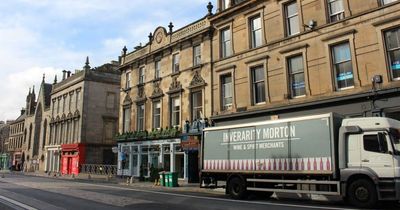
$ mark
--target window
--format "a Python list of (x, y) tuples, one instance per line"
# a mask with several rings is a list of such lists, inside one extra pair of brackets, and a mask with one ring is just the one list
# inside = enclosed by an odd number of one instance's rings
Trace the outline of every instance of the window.
[(161, 61), (156, 61), (155, 64), (155, 79), (161, 78), (160, 77), (161, 65)]
[(202, 91), (196, 91), (198, 92), (193, 92), (191, 95), (191, 100), (192, 120), (194, 120), (201, 119), (202, 115)]
[(351, 55), (349, 44), (350, 43), (345, 43), (337, 45), (336, 45), (332, 47), (332, 51), (333, 65), (335, 78), (336, 88), (340, 90), (341, 89), (343, 89), (354, 86), (354, 78), (352, 66)]
[(252, 81), (253, 103), (256, 104), (257, 104), (265, 102), (265, 83), (264, 68), (261, 66), (250, 69), (252, 70), (251, 71)]
[(179, 126), (180, 124), (180, 100), (179, 96), (175, 97), (172, 97), (171, 100), (171, 126)]
[(291, 92), (290, 92), (292, 97), (296, 97), (305, 95), (305, 86), (304, 73), (303, 60), (303, 56), (299, 55), (298, 56), (292, 57), (288, 59), (288, 63), (289, 83), (289, 87)]
[(222, 106), (223, 110), (227, 110), (231, 109), (232, 105), (232, 83), (232, 78), (231, 74), (227, 74), (229, 75), (223, 75), (221, 78), (221, 90)]
[(381, 4), (384, 5), (389, 4), (393, 2), (396, 2), (398, 0), (381, 0)]
[(300, 32), (299, 23), (299, 18), (298, 13), (297, 2), (295, 1), (292, 2), (285, 5), (286, 21), (286, 30), (287, 36), (295, 35), (296, 34)]
[(161, 127), (161, 101), (154, 101), (153, 104), (153, 128), (156, 128), (157, 129)]
[(127, 72), (125, 76), (126, 76), (126, 79), (125, 82), (126, 80), (125, 89), (129, 89), (131, 86), (131, 72)]
[(193, 66), (196, 66), (201, 64), (201, 46), (199, 45), (195, 46), (194, 45), (193, 52)]
[(261, 46), (262, 44), (262, 33), (261, 20), (260, 16), (258, 16), (251, 19), (250, 20), (251, 38), (251, 48), (255, 48)]
[(179, 72), (179, 67), (180, 59), (179, 54), (174, 54), (173, 57), (173, 63), (172, 70), (173, 68), (173, 73)]
[(229, 28), (228, 28), (221, 31), (221, 57), (223, 58), (228, 57), (232, 55), (231, 40), (231, 33)]
[(400, 28), (398, 28), (385, 32), (385, 38), (387, 54), (387, 59), (389, 63), (389, 68), (391, 73), (392, 79), (400, 79)]
[(225, 10), (225, 9), (229, 8), (229, 4), (231, 0), (221, 0), (221, 10)]
[(364, 149), (366, 151), (381, 153), (386, 153), (388, 150), (388, 145), (386, 141), (386, 139), (384, 135), (364, 135), (363, 139)]
[(344, 9), (343, 0), (328, 0), (328, 6), (330, 22), (334, 22), (339, 20), (344, 19)]
[(144, 84), (145, 78), (145, 68), (144, 67), (140, 67), (139, 70), (139, 84)]
[(145, 105), (143, 104), (137, 106), (137, 130), (139, 131), (143, 131), (144, 129), (144, 119)]

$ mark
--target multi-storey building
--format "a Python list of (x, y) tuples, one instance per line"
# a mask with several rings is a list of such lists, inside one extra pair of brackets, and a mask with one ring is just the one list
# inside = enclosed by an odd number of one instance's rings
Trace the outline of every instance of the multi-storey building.
[(8, 146), (10, 125), (13, 122), (11, 121), (6, 121), (8, 122), (0, 121), (0, 170), (8, 169), (8, 168), (10, 164), (10, 157), (8, 151)]
[(219, 0), (217, 13), (209, 18), (215, 30), (212, 42), (213, 78), (213, 120), (219, 125), (264, 120), (326, 112), (336, 112), (350, 117), (359, 116), (385, 115), (400, 120), (399, 82), (400, 76), (400, 2), (395, 0), (388, 1), (382, 0), (311, 0), (307, 1), (295, 0), (274, 0), (270, 1), (254, 0), (235, 1)]
[(172, 22), (168, 27), (168, 31), (163, 27), (159, 27), (149, 35), (149, 42), (144, 46), (137, 46), (133, 52), (128, 53), (125, 47), (122, 52), (120, 69), (122, 73), (121, 85), (119, 131), (124, 134), (119, 137), (120, 141), (119, 148), (119, 175), (150, 177), (152, 168), (162, 168), (167, 171), (174, 171), (178, 173), (178, 177), (190, 180), (198, 180), (198, 146), (196, 136), (187, 137), (194, 143), (190, 151), (181, 144), (181, 135), (165, 135), (166, 132), (189, 129), (190, 122), (201, 121), (210, 116), (212, 112), (210, 108), (212, 103), (211, 90), (211, 29), (207, 16), (174, 32)]
[(60, 172), (63, 174), (79, 174), (79, 167), (83, 164), (113, 164), (115, 160), (115, 156), (112, 152), (111, 147), (116, 143), (114, 139), (118, 124), (118, 106), (120, 87), (120, 76), (117, 70), (118, 64), (114, 62), (95, 68), (90, 68), (88, 58), (83, 69), (71, 75), (71, 72), (63, 71), (63, 79), (59, 83), (55, 82), (52, 89), (50, 102), (51, 101), (48, 120), (49, 124), (48, 129), (49, 138), (45, 146), (45, 163), (44, 170), (48, 172)]
[(8, 149), (8, 154), (10, 155), (11, 161), (11, 165), (13, 165), (14, 166), (16, 170), (22, 170), (24, 159), (24, 155), (23, 151), (25, 148), (25, 141), (26, 139), (24, 135), (25, 125), (25, 117), (26, 117), (25, 113), (26, 109), (25, 108), (21, 110), (21, 114), (16, 120), (11, 123), (10, 124), (9, 134)]

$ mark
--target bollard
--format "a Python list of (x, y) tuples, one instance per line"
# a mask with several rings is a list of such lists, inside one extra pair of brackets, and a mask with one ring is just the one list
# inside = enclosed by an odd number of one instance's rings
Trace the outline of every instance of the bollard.
[(75, 174), (72, 174), (72, 179), (75, 179)]
[(88, 175), (88, 180), (90, 180), (91, 179), (91, 175), (89, 173)]

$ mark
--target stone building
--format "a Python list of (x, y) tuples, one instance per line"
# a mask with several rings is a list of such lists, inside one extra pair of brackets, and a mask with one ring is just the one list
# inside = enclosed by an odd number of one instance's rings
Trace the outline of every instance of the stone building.
[(16, 120), (11, 123), (10, 124), (9, 134), (8, 149), (8, 153), (10, 157), (11, 161), (11, 165), (15, 166), (16, 171), (17, 170), (22, 170), (24, 159), (24, 155), (23, 151), (26, 149), (25, 140), (26, 140), (24, 131), (25, 129), (25, 121), (26, 113), (25, 115), (26, 110), (27, 109), (23, 108), (20, 115)]
[(118, 174), (137, 177), (142, 176), (147, 177), (151, 175), (152, 168), (162, 168), (167, 171), (177, 171), (179, 179), (198, 179), (198, 136), (194, 135), (185, 136), (195, 142), (190, 151), (182, 145), (181, 135), (164, 135), (169, 132), (178, 134), (180, 130), (193, 121), (202, 121), (213, 113), (210, 108), (212, 103), (211, 88), (211, 28), (207, 16), (178, 30), (174, 31), (172, 22), (168, 27), (168, 31), (163, 27), (156, 28), (154, 32), (149, 34), (149, 42), (143, 46), (137, 46), (134, 51), (128, 53), (125, 47), (122, 52), (120, 69), (122, 73), (121, 82), (119, 130), (122, 134), (119, 138), (119, 153)]
[(0, 170), (7, 169), (9, 169), (8, 168), (10, 164), (10, 157), (8, 148), (9, 142), (8, 144), (10, 131), (10, 123), (11, 125), (12, 121), (6, 121), (8, 122), (0, 121)]
[(37, 100), (36, 97), (34, 87), (32, 93), (28, 94), (27, 100), (26, 111), (26, 116), (24, 120), (24, 128), (25, 148), (23, 148), (23, 154), (25, 154), (25, 159), (24, 157), (22, 162), (26, 161), (25, 162), (25, 170), (30, 171), (43, 171), (45, 158), (44, 147), (46, 143), (48, 136), (48, 130), (50, 111), (50, 97), (52, 89), (52, 84), (45, 83), (45, 77), (44, 75), (39, 89)]
[(88, 58), (86, 64), (83, 68), (83, 70), (77, 71), (73, 74), (69, 71), (63, 71), (63, 76), (62, 81), (54, 83), (51, 94), (51, 103), (48, 118), (49, 125), (47, 130), (49, 137), (45, 147), (45, 162), (44, 171), (49, 172), (60, 172), (63, 174), (79, 174), (79, 167), (83, 164), (113, 164), (115, 161), (115, 155), (111, 152), (111, 147), (116, 144), (114, 137), (116, 133), (118, 124), (118, 105), (120, 89), (120, 75), (117, 69), (119, 64), (114, 62), (95, 68), (90, 68)]
[(400, 120), (400, 81), (400, 2), (395, 0), (306, 0), (273, 0), (269, 1), (255, 0), (234, 1), (219, 0), (217, 13), (210, 17), (211, 24), (215, 29), (212, 40), (213, 82), (213, 119), (217, 125), (224, 125), (328, 112), (336, 112), (349, 117), (383, 115)]

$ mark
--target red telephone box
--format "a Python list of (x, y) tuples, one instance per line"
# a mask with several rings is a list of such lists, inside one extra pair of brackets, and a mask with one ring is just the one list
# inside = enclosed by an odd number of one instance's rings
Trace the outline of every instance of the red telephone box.
[(62, 151), (61, 160), (61, 173), (64, 174), (73, 174), (78, 175), (79, 173), (79, 169), (81, 164), (84, 164), (85, 158), (85, 146), (82, 144), (63, 144), (65, 145), (61, 145), (61, 153)]

